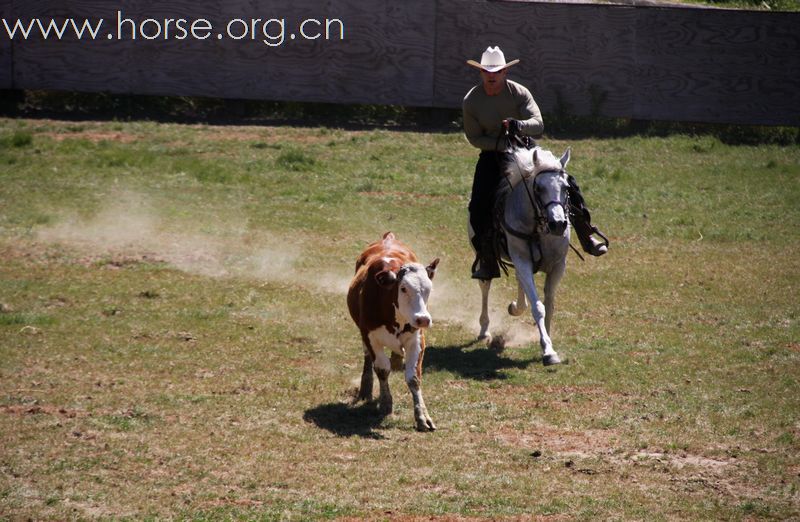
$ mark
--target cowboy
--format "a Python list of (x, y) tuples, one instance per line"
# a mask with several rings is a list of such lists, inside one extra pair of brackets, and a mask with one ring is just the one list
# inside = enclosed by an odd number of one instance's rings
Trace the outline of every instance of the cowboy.
[[(477, 254), (473, 269), (472, 278), (484, 280), (500, 277), (500, 273), (492, 240), (494, 194), (502, 178), (503, 164), (509, 157), (503, 153), (506, 143), (499, 137), (505, 126), (511, 135), (527, 137), (530, 143), (543, 132), (543, 122), (541, 113), (529, 90), (522, 85), (507, 78), (508, 68), (520, 62), (516, 59), (507, 63), (501, 48), (489, 46), (482, 55), (480, 63), (468, 59), (468, 64), (480, 70), (481, 82), (469, 91), (463, 101), (463, 124), (466, 137), (470, 144), (481, 150), (475, 170), (469, 206), (470, 224), (474, 233), (472, 242)], [(607, 253), (607, 244), (597, 240), (591, 235), (599, 232), (591, 223), (591, 217), (578, 186), (573, 177), (569, 176), (570, 219), (584, 251), (597, 257)]]

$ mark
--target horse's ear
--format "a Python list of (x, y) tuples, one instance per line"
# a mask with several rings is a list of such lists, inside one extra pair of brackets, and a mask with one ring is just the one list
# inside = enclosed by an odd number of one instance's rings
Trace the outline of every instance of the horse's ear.
[(571, 147), (568, 147), (560, 159), (560, 163), (562, 164), (562, 168), (566, 169), (566, 167), (570, 159), (571, 151)]

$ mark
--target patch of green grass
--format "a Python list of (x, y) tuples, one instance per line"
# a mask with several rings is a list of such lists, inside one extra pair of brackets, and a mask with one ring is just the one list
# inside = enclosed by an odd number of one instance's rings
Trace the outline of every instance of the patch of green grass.
[[(796, 146), (731, 146), (722, 139), (689, 135), (541, 142), (556, 152), (573, 147), (570, 171), (580, 181), (595, 221), (611, 238), (610, 254), (581, 262), (571, 254), (558, 296), (552, 339), (566, 364), (545, 370), (529, 313), (513, 319), (504, 312), (516, 283), (503, 278), (492, 285), (492, 330), (512, 340), (501, 354), (476, 342), (479, 290), (468, 277), (472, 254), (464, 233), (467, 200), (476, 155), (459, 134), (302, 128), (0, 120), (0, 136), (29, 132), (31, 145), (1, 147), (0, 194), (0, 301), (9, 310), (0, 314), (0, 433), (7, 448), (0, 477), (0, 511), (10, 518), (85, 518), (286, 520), (551, 516), (581, 519), (796, 519), (800, 446), (795, 417), (800, 405), (797, 245), (800, 202), (800, 149)], [(345, 307), (345, 293), (358, 253), (388, 229), (410, 244), (424, 261), (441, 257), (430, 305), (434, 320), (424, 361), (423, 389), (437, 432), (415, 433), (411, 398), (401, 374), (391, 374), (395, 414), (382, 418), (373, 404), (351, 403), (363, 361), (362, 343)]]
[(276, 158), (276, 165), (281, 168), (291, 171), (298, 172), (306, 172), (313, 169), (317, 162), (314, 158), (308, 155), (304, 152), (298, 149), (291, 149), (283, 152)]
[(0, 135), (0, 148), (23, 148), (31, 146), (33, 142), (33, 134), (26, 130), (13, 130), (11, 133)]
[(55, 320), (53, 317), (45, 314), (29, 313), (20, 313), (14, 312), (12, 313), (0, 313), (0, 326), (25, 325), (48, 325), (53, 324)]
[(110, 415), (106, 415), (98, 419), (101, 426), (106, 427), (125, 432), (135, 430), (136, 428), (148, 425), (152, 422), (152, 418), (146, 413), (137, 408), (131, 408), (127, 410)]

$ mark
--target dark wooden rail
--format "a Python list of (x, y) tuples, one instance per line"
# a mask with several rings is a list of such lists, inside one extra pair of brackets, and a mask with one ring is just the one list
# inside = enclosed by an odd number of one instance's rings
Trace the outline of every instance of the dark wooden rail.
[[(38, 89), (344, 103), (385, 104), (436, 107), (459, 107), (464, 93), (479, 80), (476, 71), (465, 64), (466, 58), (478, 59), (486, 45), (501, 45), (508, 59), (522, 59), (509, 76), (529, 86), (543, 111), (646, 119), (800, 126), (800, 14), (580, 3), (546, 3), (531, 1), (442, 0), (278, 0), (266, 3), (249, 0), (125, 0), (118, 2), (99, 0), (0, 0), (0, 14), (9, 25), (32, 20), (105, 19), (98, 40), (78, 40), (72, 33), (59, 40), (37, 36), (10, 39), (4, 26), (0, 26), (0, 89)], [(117, 11), (139, 24), (148, 19), (158, 20), (163, 31), (165, 19), (208, 20), (214, 28), (207, 39), (108, 39), (117, 32)], [(260, 40), (216, 38), (230, 20), (285, 19), (283, 44), (270, 46)], [(341, 20), (343, 39), (336, 31), (325, 41), (324, 20)], [(314, 40), (301, 38), (298, 25), (307, 18), (321, 21), (306, 25), (306, 35), (322, 34)], [(267, 26), (273, 45), (281, 31), (277, 21)], [(144, 32), (153, 37), (158, 26), (148, 21)], [(238, 36), (245, 27), (237, 22), (232, 28)]]

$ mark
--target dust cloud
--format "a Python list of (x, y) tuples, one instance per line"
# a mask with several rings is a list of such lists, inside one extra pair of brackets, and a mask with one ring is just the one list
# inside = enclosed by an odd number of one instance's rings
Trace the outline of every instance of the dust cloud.
[[(479, 318), (481, 311), (481, 292), (477, 281), (467, 279), (464, 274), (444, 274), (441, 265), (434, 280), (434, 288), (428, 305), (435, 323), (441, 321), (460, 325), (468, 331), (477, 334), (480, 330)], [(516, 297), (516, 292), (510, 295), (505, 288), (495, 285), (490, 293), (489, 304), (490, 331), (494, 336), (503, 335), (506, 347), (528, 345), (538, 340), (538, 333), (528, 310), (521, 317), (511, 317), (507, 312), (508, 303)]]
[(265, 281), (301, 282), (312, 284), (326, 291), (341, 291), (347, 288), (351, 267), (343, 267), (342, 272), (316, 273), (313, 278), (305, 277), (299, 266), (304, 254), (304, 246), (300, 240), (269, 232), (249, 230), (246, 223), (222, 223), (211, 219), (187, 222), (187, 218), (171, 219), (163, 214), (142, 196), (133, 192), (122, 192), (114, 195), (93, 217), (86, 218), (73, 214), (62, 214), (55, 224), (38, 230), (36, 237), (40, 242), (58, 244), (68, 247), (89, 262), (103, 259), (140, 260), (144, 259), (162, 262), (187, 273), (211, 277), (242, 277)]
[[(120, 191), (113, 194), (97, 213), (89, 217), (67, 214), (60, 215), (55, 224), (39, 229), (36, 237), (40, 242), (62, 245), (72, 250), (88, 262), (107, 260), (145, 260), (163, 262), (186, 273), (216, 278), (239, 277), (263, 281), (292, 283), (330, 293), (345, 294), (352, 276), (352, 263), (343, 263), (337, 268), (332, 264), (320, 269), (320, 263), (307, 261), (316, 253), (301, 236), (290, 237), (266, 231), (254, 231), (244, 223), (219, 222), (212, 217), (188, 222), (186, 217), (172, 218), (156, 207), (144, 196), (133, 191)], [(481, 296), (477, 282), (447, 270), (444, 263), (437, 272), (429, 305), (435, 323), (439, 321), (461, 325), (467, 331), (478, 334)], [(528, 310), (522, 317), (510, 317), (506, 312), (508, 304), (517, 292), (509, 293), (507, 288), (497, 284), (490, 294), (491, 333), (504, 336), (506, 347), (528, 345), (539, 339)]]

